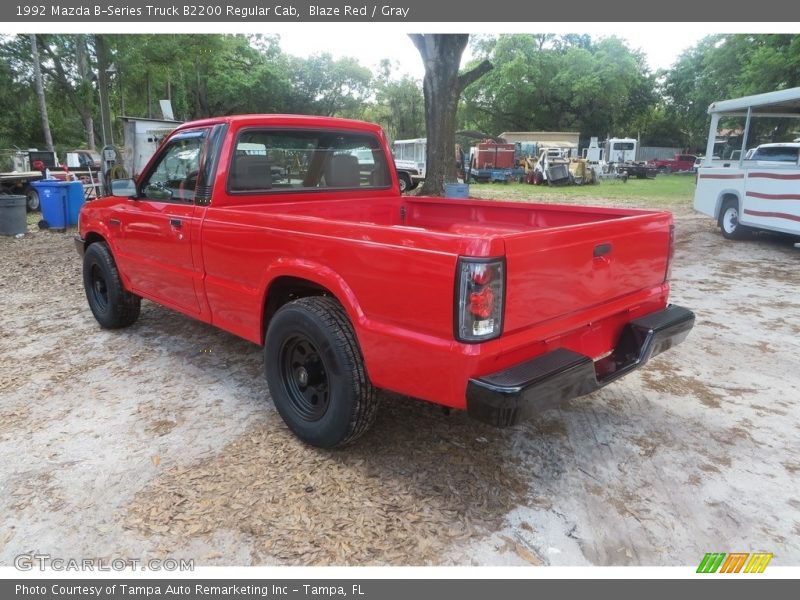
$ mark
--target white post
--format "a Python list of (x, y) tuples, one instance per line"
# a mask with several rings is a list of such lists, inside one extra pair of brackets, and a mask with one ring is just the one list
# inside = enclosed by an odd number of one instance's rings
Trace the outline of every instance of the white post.
[(746, 152), (746, 147), (748, 143), (749, 131), (750, 124), (751, 120), (752, 111), (752, 107), (748, 107), (742, 142), (742, 146), (740, 151), (739, 168), (742, 168)]
[(712, 162), (715, 141), (720, 115), (717, 113), (712, 113), (707, 144), (706, 155), (703, 161), (703, 166), (711, 166)]

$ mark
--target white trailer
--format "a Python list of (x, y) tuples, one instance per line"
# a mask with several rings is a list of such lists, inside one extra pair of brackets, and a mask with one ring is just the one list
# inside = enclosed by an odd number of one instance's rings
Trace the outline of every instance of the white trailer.
[(427, 138), (418, 138), (416, 139), (395, 140), (392, 146), (392, 152), (396, 161), (413, 161), (418, 172), (415, 178), (420, 180), (425, 179), (427, 154)]
[(141, 172), (167, 135), (183, 122), (169, 119), (157, 119), (122, 116), (124, 146), (121, 152), (123, 166), (130, 176), (137, 177)]
[[(747, 148), (754, 144), (748, 138), (753, 120), (759, 118), (800, 118), (800, 87), (711, 103), (708, 109), (711, 118), (706, 155), (699, 167), (694, 198), (694, 209), (715, 218), (725, 238), (736, 239), (744, 237), (752, 230), (766, 230), (800, 235), (800, 165), (798, 144), (794, 143), (764, 145), (761, 152), (756, 151), (747, 159)], [(737, 159), (716, 160), (712, 157), (720, 119), (730, 117), (745, 118), (741, 149)], [(768, 149), (776, 146), (787, 150), (778, 152)]]

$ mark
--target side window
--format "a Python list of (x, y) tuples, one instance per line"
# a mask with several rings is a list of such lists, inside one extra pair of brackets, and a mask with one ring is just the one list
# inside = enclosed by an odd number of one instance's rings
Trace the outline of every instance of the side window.
[(141, 193), (146, 198), (159, 201), (170, 201), (192, 203), (195, 199), (195, 192), (200, 168), (201, 156), (205, 141), (207, 132), (203, 131), (172, 139), (142, 185)]
[(766, 147), (758, 148), (752, 157), (753, 160), (775, 161), (778, 162), (797, 163), (798, 159), (798, 148), (794, 147), (772, 146), (774, 147)]
[(274, 191), (305, 191), (338, 188), (343, 189), (374, 188), (389, 187), (391, 180), (383, 150), (378, 138), (369, 134), (336, 131), (272, 130), (246, 129), (239, 133), (229, 169), (228, 191), (232, 193), (268, 193)]

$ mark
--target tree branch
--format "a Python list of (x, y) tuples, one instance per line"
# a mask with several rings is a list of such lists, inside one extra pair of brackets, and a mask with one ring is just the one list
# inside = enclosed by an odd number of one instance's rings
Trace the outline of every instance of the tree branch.
[(458, 82), (459, 94), (464, 91), (464, 89), (491, 70), (493, 69), (493, 65), (489, 60), (484, 60), (477, 66), (471, 70), (459, 75)]

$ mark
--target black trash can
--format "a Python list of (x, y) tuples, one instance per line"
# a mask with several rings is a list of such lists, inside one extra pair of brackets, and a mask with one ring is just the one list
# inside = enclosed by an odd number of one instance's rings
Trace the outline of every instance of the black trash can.
[(20, 234), (25, 234), (27, 231), (26, 208), (26, 196), (20, 195), (0, 195), (0, 235), (8, 235), (12, 236)]

